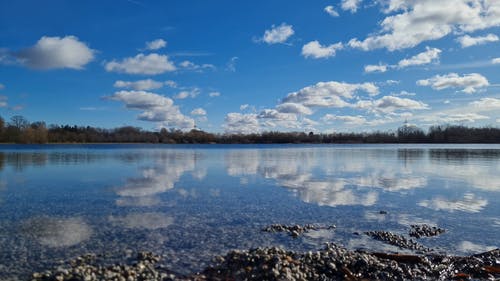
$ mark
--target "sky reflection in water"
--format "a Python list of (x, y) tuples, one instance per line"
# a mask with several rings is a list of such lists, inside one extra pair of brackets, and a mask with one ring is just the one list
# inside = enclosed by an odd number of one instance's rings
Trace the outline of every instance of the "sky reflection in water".
[[(127, 250), (152, 250), (168, 257), (167, 266), (181, 272), (196, 270), (206, 265), (214, 255), (223, 253), (231, 249), (278, 245), (297, 250), (318, 249), (323, 242), (332, 241), (354, 248), (395, 251), (401, 250), (352, 233), (370, 230), (389, 230), (405, 234), (410, 223), (426, 223), (446, 228), (448, 232), (442, 237), (424, 240), (423, 243), (440, 251), (463, 254), (482, 251), (499, 246), (500, 215), (500, 146), (483, 146), (444, 148), (429, 146), (383, 146), (109, 146), (53, 147), (49, 149), (7, 147), (0, 154), (0, 230), (0, 271), (6, 276), (23, 276), (27, 271), (52, 265), (54, 260), (67, 258), (91, 251), (119, 257)], [(285, 235), (264, 233), (259, 230), (270, 223), (335, 223), (337, 230), (312, 232), (298, 239), (293, 239)]]

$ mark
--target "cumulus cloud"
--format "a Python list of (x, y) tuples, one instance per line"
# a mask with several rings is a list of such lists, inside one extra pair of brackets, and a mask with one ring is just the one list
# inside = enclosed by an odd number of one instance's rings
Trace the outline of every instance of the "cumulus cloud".
[(307, 107), (346, 107), (350, 105), (346, 100), (354, 98), (354, 94), (359, 91), (365, 92), (372, 96), (379, 94), (379, 88), (372, 83), (352, 84), (341, 82), (332, 81), (328, 82), (320, 82), (314, 85), (303, 88), (296, 92), (289, 93), (283, 100), (282, 103), (296, 103), (301, 104)]
[(164, 83), (150, 79), (144, 79), (146, 80), (130, 81), (125, 81), (119, 80), (114, 83), (114, 87), (119, 88), (124, 88), (136, 90), (147, 90), (158, 89), (162, 87), (163, 87)]
[(281, 103), (283, 104), (279, 104), (276, 108), (279, 112), (286, 113), (301, 114), (306, 115), (310, 115), (313, 113), (311, 109), (301, 104), (297, 103)]
[(206, 111), (202, 108), (197, 108), (191, 111), (191, 115), (203, 116), (207, 114)]
[(212, 64), (196, 64), (190, 61), (187, 61), (187, 60), (180, 63), (179, 62), (179, 66), (181, 69), (188, 70), (198, 72), (202, 72), (205, 70), (214, 70), (217, 68)]
[(115, 72), (131, 74), (136, 74), (155, 75), (177, 70), (174, 63), (169, 60), (168, 56), (159, 54), (153, 53), (146, 55), (141, 53), (133, 57), (124, 58), (120, 61), (114, 60), (105, 64), (106, 71), (111, 72)]
[(366, 65), (364, 68), (364, 72), (367, 73), (381, 72), (380, 73), (386, 72), (389, 66), (385, 64), (380, 64), (378, 65)]
[(491, 42), (495, 42), (500, 40), (498, 36), (494, 34), (488, 34), (484, 36), (472, 37), (468, 35), (460, 36), (462, 37), (457, 38), (457, 40), (461, 45), (462, 48), (466, 48), (472, 46), (485, 44)]
[(232, 113), (228, 113), (225, 118), (225, 124), (222, 126), (227, 133), (244, 134), (256, 133), (260, 131), (259, 123), (257, 118), (257, 114), (248, 114)]
[(399, 110), (419, 110), (428, 109), (428, 105), (422, 102), (407, 98), (402, 98), (394, 96), (385, 96), (373, 102), (374, 108), (381, 111), (386, 112), (393, 112)]
[(324, 11), (328, 14), (333, 17), (338, 17), (339, 15), (337, 11), (335, 11), (334, 7), (330, 5), (324, 8)]
[(421, 118), (423, 119), (421, 120), (425, 122), (442, 123), (462, 123), (466, 122), (473, 123), (479, 120), (483, 120), (488, 119), (490, 118), (487, 116), (476, 113), (460, 113), (456, 114), (450, 113), (437, 113), (437, 114)]
[(268, 44), (269, 44), (285, 43), (294, 33), (293, 26), (285, 23), (280, 24), (282, 25), (277, 26), (273, 25), (271, 29), (265, 31), (264, 35), (262, 36), (261, 40)]
[(341, 8), (346, 11), (350, 11), (351, 13), (355, 13), (358, 9), (362, 2), (362, 0), (342, 0), (341, 4)]
[(7, 103), (8, 97), (6, 96), (0, 95), (0, 108), (3, 108), (8, 106), (8, 101)]
[(500, 99), (494, 98), (483, 98), (479, 100), (471, 102), (469, 105), (478, 110), (483, 111), (500, 110)]
[(198, 88), (194, 88), (190, 90), (186, 90), (179, 92), (176, 96), (175, 94), (174, 98), (179, 99), (194, 98), (198, 96), (200, 92), (200, 89)]
[(107, 99), (117, 101), (123, 102), (128, 109), (133, 109), (143, 111), (137, 116), (137, 120), (157, 122), (166, 127), (176, 127), (184, 129), (189, 129), (194, 127), (194, 120), (182, 114), (177, 106), (175, 106), (172, 99), (154, 93), (143, 91), (119, 91), (110, 96), (106, 97)]
[(336, 51), (342, 49), (343, 47), (342, 43), (338, 43), (329, 45), (327, 46), (322, 45), (317, 41), (311, 41), (303, 46), (302, 49), (302, 55), (306, 58), (307, 58), (311, 57), (316, 59), (333, 57), (336, 53)]
[(426, 47), (426, 51), (420, 53), (409, 58), (401, 60), (395, 65), (380, 64), (378, 65), (366, 65), (364, 69), (365, 73), (380, 72), (385, 72), (389, 69), (396, 68), (400, 68), (398, 69), (405, 68), (411, 66), (425, 65), (426, 64), (435, 63), (439, 61), (440, 53), (443, 52), (439, 49)]
[(34, 69), (40, 69), (44, 70), (65, 68), (76, 69), (83, 69), (83, 67), (94, 59), (95, 50), (90, 49), (87, 45), (74, 36), (54, 37), (43, 36), (34, 46), (27, 48), (16, 53), (14, 55), (21, 64)]
[(146, 42), (146, 46), (145, 49), (150, 50), (157, 50), (166, 47), (167, 43), (165, 40), (161, 39), (157, 39), (152, 41)]
[(488, 28), (500, 25), (500, 2), (493, 0), (472, 1), (470, 0), (452, 0), (444, 1), (426, 0), (412, 1), (389, 0), (380, 2), (384, 3), (386, 13), (397, 13), (389, 15), (380, 22), (380, 31), (373, 34), (361, 41), (356, 38), (349, 40), (349, 45), (354, 48), (358, 48), (366, 51), (381, 48), (385, 48), (391, 51), (413, 47), (425, 41), (440, 39), (454, 31), (461, 32), (471, 32)]
[(440, 53), (442, 52), (440, 49), (436, 48), (432, 48), (426, 47), (426, 51), (418, 54), (408, 59), (404, 59), (400, 61), (399, 62), (397, 67), (402, 68), (410, 66), (422, 65), (431, 63), (435, 61), (439, 60)]
[(367, 120), (362, 116), (358, 115), (359, 116), (344, 116), (340, 115), (326, 114), (320, 119), (324, 122), (329, 123), (333, 121), (340, 121), (346, 124), (351, 125), (360, 125), (365, 124)]
[(211, 92), (209, 93), (209, 97), (219, 97), (221, 95), (220, 92), (214, 91), (216, 92)]
[(418, 80), (416, 85), (425, 86), (430, 86), (436, 90), (441, 90), (449, 88), (462, 88), (464, 93), (468, 93), (469, 94), (474, 93), (480, 88), (484, 87), (489, 86), (489, 82), (485, 77), (480, 74), (476, 73), (467, 74), (460, 76), (456, 73), (450, 73), (446, 75), (437, 75), (433, 77), (428, 79)]

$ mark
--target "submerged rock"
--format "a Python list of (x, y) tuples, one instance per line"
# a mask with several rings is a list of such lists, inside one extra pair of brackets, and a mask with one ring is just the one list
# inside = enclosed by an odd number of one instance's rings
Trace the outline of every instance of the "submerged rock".
[(337, 226), (333, 225), (317, 225), (313, 224), (297, 225), (274, 224), (273, 224), (263, 228), (261, 231), (274, 233), (275, 232), (285, 232), (289, 234), (291, 236), (295, 238), (306, 232), (320, 230), (325, 229), (330, 230), (328, 229), (333, 229)]
[(366, 234), (374, 239), (402, 248), (416, 251), (427, 252), (431, 251), (431, 249), (427, 248), (412, 240), (404, 237), (400, 235), (385, 231), (370, 231), (364, 233)]
[(433, 226), (432, 227), (426, 224), (421, 224), (419, 225), (412, 225), (410, 226), (411, 228), (409, 232), (409, 235), (418, 239), (418, 238), (425, 237), (430, 237), (439, 235), (445, 232), (445, 229), (440, 228)]

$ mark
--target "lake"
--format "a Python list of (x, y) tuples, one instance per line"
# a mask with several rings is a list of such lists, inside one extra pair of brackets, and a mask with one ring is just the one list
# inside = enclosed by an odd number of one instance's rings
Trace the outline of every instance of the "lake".
[[(123, 261), (140, 250), (148, 250), (163, 255), (165, 266), (179, 273), (188, 273), (200, 270), (209, 264), (214, 257), (230, 250), (278, 245), (291, 250), (305, 251), (320, 249), (325, 242), (334, 242), (353, 249), (401, 252), (405, 250), (376, 241), (365, 235), (364, 231), (385, 230), (407, 235), (410, 224), (424, 223), (447, 229), (445, 234), (421, 242), (439, 253), (470, 254), (500, 247), (500, 145), (57, 145), (33, 146), (1, 145), (0, 150), (0, 273), (2, 280), (26, 279), (31, 272), (51, 268), (68, 259), (87, 253), (104, 254), (107, 261)], [(260, 230), (272, 223), (293, 224), (335, 224), (337, 228), (313, 231), (297, 238), (281, 233), (268, 233)]]

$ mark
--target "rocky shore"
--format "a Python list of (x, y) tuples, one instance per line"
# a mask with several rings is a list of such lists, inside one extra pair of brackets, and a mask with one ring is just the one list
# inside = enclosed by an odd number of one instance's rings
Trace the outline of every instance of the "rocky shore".
[(139, 280), (163, 280), (285, 280), (465, 280), (498, 280), (500, 276), (500, 249), (466, 257), (439, 255), (409, 255), (356, 251), (351, 251), (334, 244), (327, 244), (321, 251), (299, 253), (275, 247), (253, 249), (245, 251), (232, 251), (224, 256), (216, 257), (214, 265), (198, 273), (190, 275), (180, 275), (161, 266), (160, 258), (151, 253), (143, 252), (139, 253), (135, 261), (129, 265), (119, 264), (104, 266), (96, 264), (97, 259), (95, 255), (88, 255), (80, 257), (68, 263), (67, 267), (61, 267), (51, 271), (33, 274), (32, 281), (46, 281), (83, 280), (87, 281), (108, 280), (126, 281)]
[[(64, 264), (53, 270), (33, 273), (31, 281), (75, 281), (79, 280), (88, 281), (107, 280), (126, 281), (209, 280), (500, 280), (500, 250), (498, 249), (470, 256), (454, 256), (438, 254), (412, 240), (401, 235), (383, 231), (371, 231), (364, 234), (370, 237), (401, 248), (412, 250), (415, 254), (386, 253), (347, 249), (333, 243), (327, 243), (320, 251), (296, 252), (277, 247), (259, 248), (241, 251), (236, 250), (215, 258), (212, 264), (199, 272), (187, 275), (174, 272), (162, 265), (162, 258), (150, 252), (139, 252), (134, 259), (126, 260), (120, 264), (106, 264), (104, 258), (93, 254), (81, 256)], [(329, 225), (283, 225), (275, 224), (261, 229), (268, 232), (284, 232), (295, 237), (307, 232), (322, 229), (334, 230), (335, 226)], [(425, 225), (412, 225), (409, 234), (418, 233), (419, 238), (441, 234), (445, 230)]]

